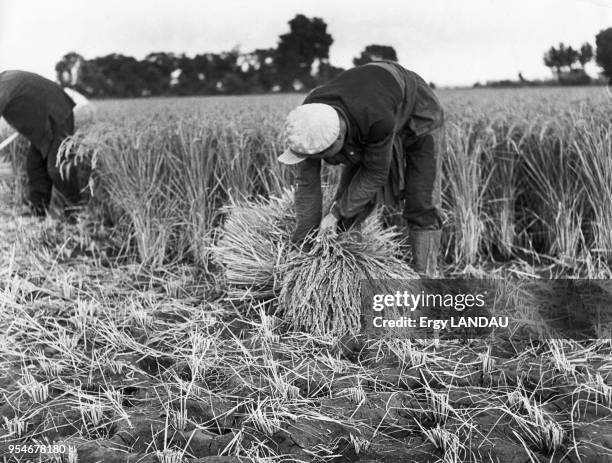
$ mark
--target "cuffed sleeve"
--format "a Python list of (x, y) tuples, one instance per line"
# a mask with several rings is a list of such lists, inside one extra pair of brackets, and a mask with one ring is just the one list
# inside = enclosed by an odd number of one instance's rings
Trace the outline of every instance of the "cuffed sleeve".
[(343, 166), (340, 177), (335, 196), (334, 201), (330, 209), (330, 213), (337, 219), (340, 220), (341, 216), (340, 209), (338, 203), (345, 193), (352, 180), (353, 177), (359, 169), (358, 165), (352, 164)]
[(302, 241), (308, 233), (319, 226), (322, 215), (322, 196), (320, 172), (321, 170), (321, 160), (312, 159), (303, 161), (297, 165), (295, 202), (296, 222), (296, 228), (292, 237), (292, 242), (297, 243)]
[(335, 207), (342, 218), (348, 219), (352, 218), (365, 210), (375, 197), (376, 193), (384, 186), (388, 179), (392, 156), (393, 135), (389, 135), (383, 142), (366, 146), (363, 157), (362, 163), (352, 176), (346, 188), (336, 202)]

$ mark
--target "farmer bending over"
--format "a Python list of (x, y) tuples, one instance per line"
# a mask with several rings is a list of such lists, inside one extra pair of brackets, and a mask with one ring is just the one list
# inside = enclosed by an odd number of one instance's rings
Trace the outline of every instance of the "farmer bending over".
[(73, 108), (75, 104), (59, 85), (36, 74), (23, 71), (12, 70), (0, 73), (0, 116), (4, 117), (9, 124), (30, 141), (30, 146), (26, 160), (29, 202), (34, 215), (43, 216), (49, 207), (51, 199), (52, 187), (56, 189), (60, 201), (64, 203), (66, 215), (70, 215), (71, 208), (77, 204), (81, 196), (74, 167), (62, 176), (56, 163), (59, 146), (63, 140), (74, 132), (74, 121)]
[[(435, 274), (441, 234), (442, 216), (440, 209), (441, 130), (443, 123), (443, 112), (437, 97), (421, 77), (392, 61), (377, 61), (345, 71), (330, 82), (311, 91), (302, 104), (288, 115), (285, 127), (288, 148), (278, 159), (285, 164), (298, 164), (295, 202), (297, 225), (292, 240), (299, 243), (312, 230), (318, 227), (320, 234), (334, 233), (339, 225), (343, 228), (360, 223), (371, 213), (377, 202), (398, 207), (404, 201), (403, 214), (408, 226), (407, 233), (413, 256), (413, 264), (416, 271), (425, 275)], [(322, 160), (330, 164), (344, 164), (332, 211), (322, 219), (322, 197), (320, 173)]]

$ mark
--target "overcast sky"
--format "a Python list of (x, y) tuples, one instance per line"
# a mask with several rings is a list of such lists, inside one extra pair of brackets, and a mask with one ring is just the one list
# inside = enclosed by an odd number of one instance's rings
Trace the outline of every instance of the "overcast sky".
[[(226, 51), (239, 44), (242, 51), (276, 46), (279, 35), (288, 31), (287, 21), (298, 13), (324, 18), (334, 39), (330, 52), (330, 61), (337, 66), (350, 67), (353, 58), (369, 43), (392, 45), (397, 50), (400, 63), (439, 85), (470, 85), (477, 81), (508, 78), (515, 79), (520, 70), (527, 79), (550, 77), (550, 71), (542, 65), (542, 52), (560, 41), (578, 47), (587, 40), (594, 46), (594, 36), (600, 30), (612, 26), (612, 0), (358, 0), (102, 0), (0, 0), (0, 69), (25, 69), (55, 79), (54, 64), (66, 53), (74, 50), (88, 58), (116, 52), (142, 59), (148, 52), (161, 51), (189, 54)], [(587, 69), (593, 74), (598, 71), (594, 64)]]

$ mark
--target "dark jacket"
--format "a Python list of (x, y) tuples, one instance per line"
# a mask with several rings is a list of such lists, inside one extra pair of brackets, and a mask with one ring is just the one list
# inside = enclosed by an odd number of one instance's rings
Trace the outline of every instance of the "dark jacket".
[(54, 127), (63, 124), (72, 113), (75, 103), (63, 90), (61, 86), (43, 77), (33, 73), (22, 71), (11, 70), (0, 73), (0, 115), (4, 117), (8, 123), (29, 140), (45, 159), (54, 138)]
[[(339, 154), (326, 162), (344, 165), (334, 204), (331, 211), (338, 219), (352, 219), (369, 211), (376, 196), (381, 193), (387, 198), (392, 197), (397, 198), (403, 188), (404, 166), (403, 141), (413, 140), (440, 127), (443, 122), (443, 112), (437, 97), (422, 78), (394, 62), (383, 61), (364, 65), (345, 71), (328, 83), (312, 90), (307, 96), (303, 103), (323, 103), (335, 107), (347, 121), (348, 131), (345, 144)], [(322, 213), (322, 199), (320, 173), (321, 159), (308, 159), (298, 164), (295, 204), (297, 225), (293, 238), (294, 242), (301, 241), (307, 233), (319, 225)]]

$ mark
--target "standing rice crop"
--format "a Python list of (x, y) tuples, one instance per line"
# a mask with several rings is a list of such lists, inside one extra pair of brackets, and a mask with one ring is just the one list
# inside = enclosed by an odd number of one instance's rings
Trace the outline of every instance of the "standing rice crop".
[(126, 239), (134, 243), (141, 263), (151, 267), (158, 267), (163, 263), (188, 259), (207, 268), (211, 234), (219, 218), (222, 206), (230, 201), (278, 192), (288, 184), (290, 176), (278, 166), (275, 149), (278, 144), (272, 130), (268, 114), (245, 113), (242, 118), (231, 118), (227, 111), (219, 109), (212, 114), (201, 115), (196, 113), (183, 118), (174, 118), (157, 114), (135, 115), (132, 119), (105, 120), (76, 133), (64, 146), (64, 152), (74, 154), (75, 162), (91, 164), (93, 189), (102, 203), (111, 205), (107, 212), (112, 223), (126, 223), (130, 231)]
[(576, 258), (583, 246), (582, 222), (585, 216), (584, 187), (580, 174), (578, 161), (567, 139), (563, 139), (560, 134), (565, 132), (563, 127), (559, 127), (551, 121), (540, 126), (534, 125), (524, 140), (522, 148), (524, 190), (530, 195), (530, 203), (525, 205), (535, 220), (533, 231), (536, 240), (540, 236), (541, 244), (547, 253), (562, 260), (572, 260)]
[[(447, 262), (465, 266), (501, 257), (505, 259), (525, 258), (551, 261), (583, 268), (601, 273), (609, 265), (610, 235), (610, 175), (611, 127), (607, 119), (610, 108), (607, 99), (587, 100), (600, 89), (582, 90), (524, 89), (440, 92), (448, 117), (443, 164), (443, 208), (448, 219), (444, 224), (444, 245)], [(93, 162), (94, 211), (128, 227), (125, 241), (137, 250), (138, 259), (150, 266), (186, 259), (208, 268), (213, 231), (224, 216), (223, 207), (241, 200), (277, 196), (292, 183), (294, 171), (278, 164), (276, 157), (284, 149), (280, 129), (286, 112), (299, 102), (299, 96), (274, 96), (258, 97), (148, 100), (127, 105), (111, 101), (99, 104), (98, 121), (80, 128), (71, 146)], [(338, 169), (324, 169), (323, 181), (335, 182)]]
[(485, 191), (489, 181), (489, 177), (483, 178), (483, 152), (487, 145), (486, 131), (479, 128), (477, 124), (466, 123), (462, 124), (451, 124), (447, 130), (451, 140), (448, 147), (444, 173), (445, 195), (446, 208), (450, 211), (451, 221), (451, 242), (454, 252), (452, 252), (454, 262), (469, 265), (475, 263), (479, 254), (485, 229), (484, 204)]
[(600, 259), (608, 263), (612, 262), (612, 200), (612, 154), (612, 124), (590, 115), (587, 119), (580, 119), (573, 122), (576, 127), (572, 144), (578, 159), (578, 164), (585, 195), (588, 202), (587, 208), (592, 212), (588, 229), (592, 232), (590, 251), (594, 259)]
[(518, 180), (519, 176), (520, 158), (517, 143), (517, 137), (520, 141), (522, 129), (520, 125), (516, 123), (509, 124), (503, 119), (498, 118), (492, 122), (490, 135), (492, 139), (491, 147), (485, 151), (484, 170), (490, 178), (485, 194), (485, 212), (486, 220), (485, 227), (484, 250), (491, 255), (507, 259), (512, 256), (516, 243), (516, 233), (517, 221), (516, 200), (520, 192)]

